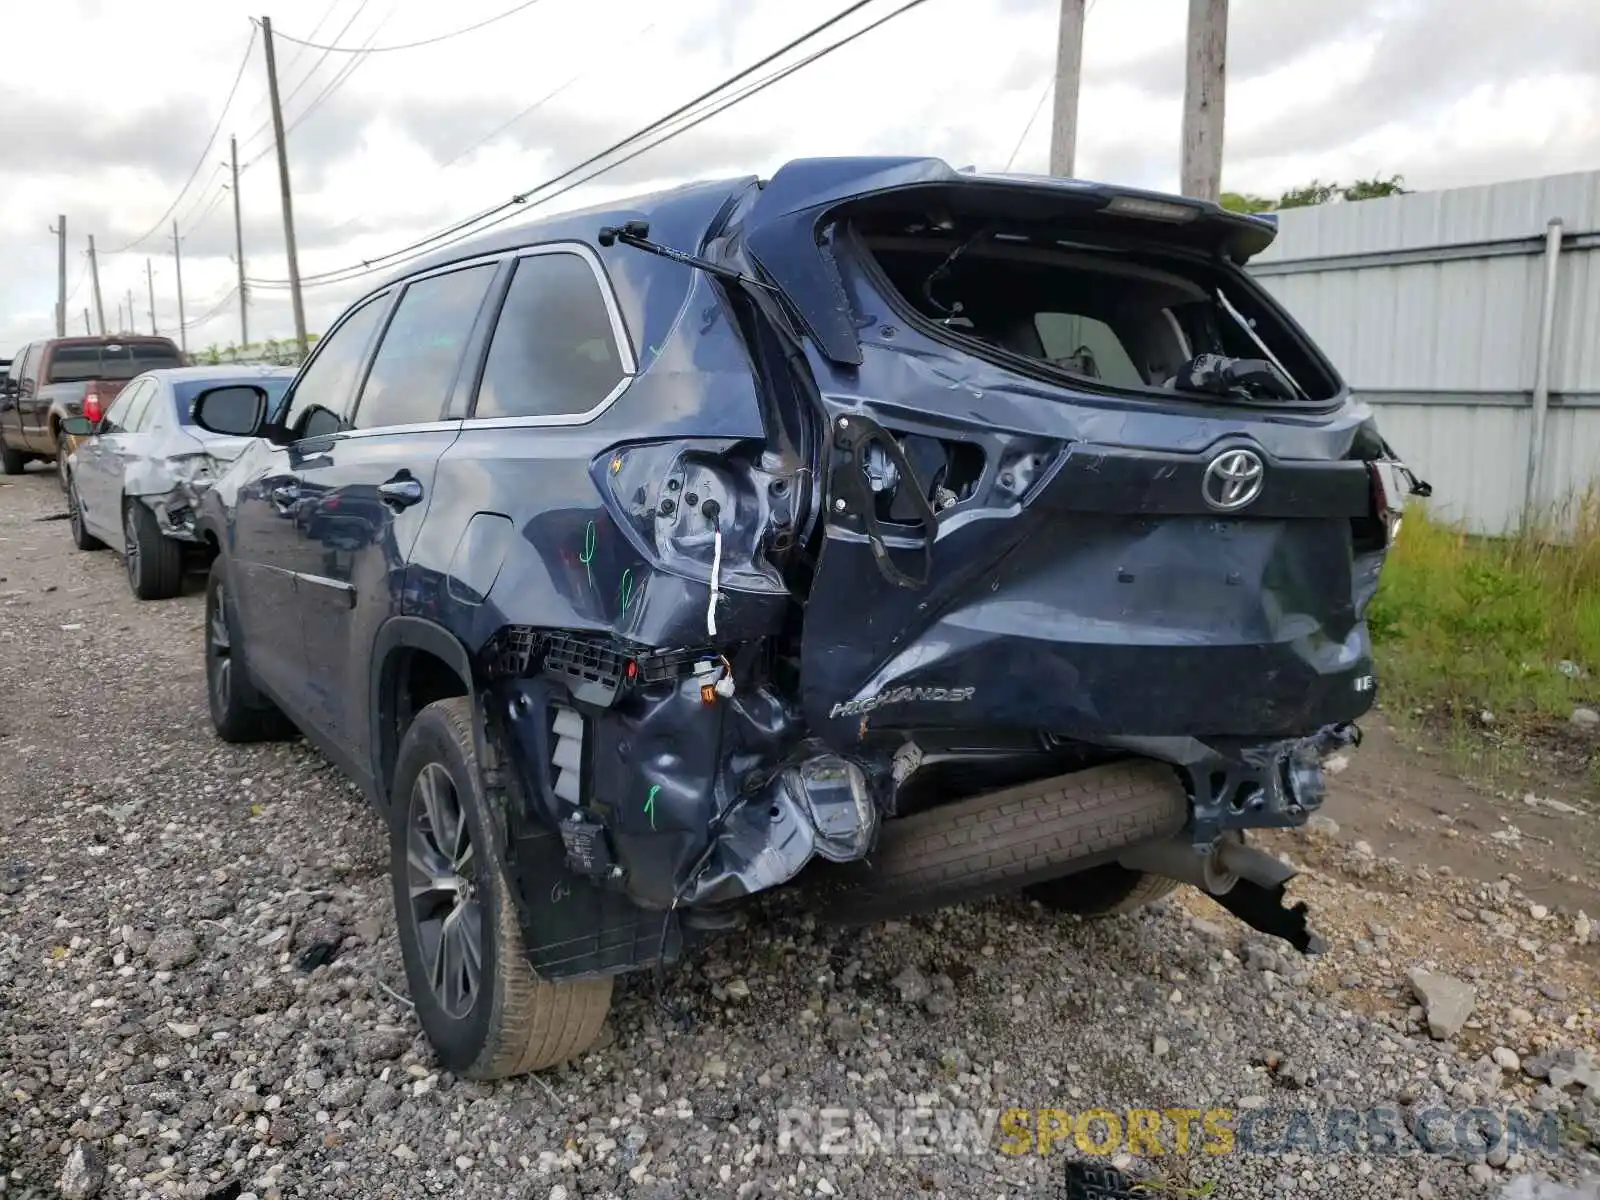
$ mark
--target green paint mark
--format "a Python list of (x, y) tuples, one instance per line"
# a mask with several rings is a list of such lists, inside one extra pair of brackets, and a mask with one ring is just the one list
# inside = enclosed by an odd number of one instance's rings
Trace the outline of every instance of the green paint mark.
[(596, 547), (596, 529), (595, 524), (592, 520), (586, 523), (583, 549), (580, 554), (580, 561), (585, 565), (590, 587), (593, 587), (592, 563)]
[(644, 806), (644, 811), (649, 817), (652, 830), (656, 830), (655, 815), (655, 799), (661, 789), (661, 785), (651, 785)]
[(627, 613), (631, 605), (634, 593), (631, 569), (624, 569), (619, 586), (619, 599), (620, 615)]

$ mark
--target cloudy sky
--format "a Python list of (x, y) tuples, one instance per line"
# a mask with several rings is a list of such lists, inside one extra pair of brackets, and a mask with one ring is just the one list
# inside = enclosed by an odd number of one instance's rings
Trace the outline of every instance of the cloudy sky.
[[(149, 330), (146, 259), (153, 264), (157, 328), (177, 332), (171, 219), (180, 221), (190, 348), (238, 339), (231, 194), (224, 190), (229, 135), (238, 137), (246, 266), (251, 279), (282, 280), (286, 272), (261, 41), (249, 17), (268, 0), (58, 0), (14, 5), (6, 20), (7, 70), (0, 77), (0, 357), (54, 329), (57, 213), (68, 216), (69, 331), (80, 331), (94, 304), (84, 250), (90, 233), (102, 250), (101, 295), (110, 327), (131, 289), (139, 330)], [(352, 56), (277, 42), (303, 275), (328, 272), (399, 247), (553, 178), (730, 77), (847, 5), (750, 0), (539, 0), (501, 21), (430, 46)], [(1513, 18), (1503, 0), (1233, 0), (1224, 187), (1270, 193), (1307, 181), (1402, 173), (1410, 186), (1429, 189), (1600, 167), (1600, 7), (1591, 0), (1525, 0)], [(788, 158), (810, 154), (927, 153), (986, 169), (1045, 170), (1057, 0), (932, 0), (723, 113), (544, 205), (548, 212), (702, 176), (769, 172)], [(1077, 172), (1085, 177), (1167, 189), (1177, 184), (1186, 0), (1093, 0), (1087, 23)], [(276, 32), (327, 45), (385, 48), (444, 35), (513, 8), (515, 0), (271, 0)], [(293, 333), (285, 291), (252, 289), (252, 337)], [(317, 331), (363, 288), (360, 281), (308, 289), (308, 323)], [(770, 71), (898, 8), (904, 0), (878, 0), (766, 70)]]

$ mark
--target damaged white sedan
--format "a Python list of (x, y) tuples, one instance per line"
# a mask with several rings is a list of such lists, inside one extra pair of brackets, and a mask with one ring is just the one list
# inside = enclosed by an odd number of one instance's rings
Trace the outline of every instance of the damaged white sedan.
[(193, 526), (200, 496), (243, 450), (250, 439), (222, 436), (200, 428), (191, 421), (194, 398), (204, 389), (232, 383), (261, 386), (274, 401), (283, 394), (295, 372), (290, 368), (223, 366), (152, 370), (131, 380), (99, 420), (76, 416), (62, 423), (75, 444), (67, 462), (69, 513), (74, 544), (82, 551), (121, 546), (130, 587), (138, 599), (163, 599), (179, 594), (187, 558), (204, 550)]

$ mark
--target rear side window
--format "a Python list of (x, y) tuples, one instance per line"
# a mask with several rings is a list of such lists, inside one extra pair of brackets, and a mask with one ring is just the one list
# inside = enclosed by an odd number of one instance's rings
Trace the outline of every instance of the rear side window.
[(386, 330), (366, 379), (353, 421), (355, 428), (372, 428), (424, 423), (439, 420), (457, 375), (466, 343), (499, 264), (487, 263), (416, 281), (407, 287)]
[(109, 343), (105, 344), (75, 345), (70, 344), (57, 346), (51, 356), (46, 383), (82, 382), (90, 380), (127, 380), (148, 370), (177, 367), (182, 365), (176, 347), (159, 343)]
[(366, 302), (355, 310), (330, 334), (319, 342), (317, 352), (301, 375), (291, 394), (289, 408), (281, 422), (297, 440), (335, 433), (344, 428), (355, 386), (373, 331), (386, 306), (387, 292)]
[(125, 387), (116, 397), (104, 415), (102, 432), (125, 431), (129, 426), (128, 419), (148, 382), (149, 381), (136, 381)]
[(1143, 386), (1146, 382), (1111, 326), (1096, 318), (1070, 313), (1042, 312), (1035, 315), (1035, 325), (1046, 359), (1077, 374), (1103, 380), (1118, 386), (1133, 387)]
[(127, 390), (133, 393), (126, 406), (120, 413), (115, 424), (118, 431), (135, 432), (144, 428), (146, 424), (150, 400), (157, 387), (151, 380), (144, 380), (133, 385)]
[(622, 361), (609, 311), (593, 268), (577, 254), (563, 252), (533, 255), (518, 262), (494, 332), (473, 415), (478, 418), (507, 417), (576, 417), (596, 409), (624, 377)]

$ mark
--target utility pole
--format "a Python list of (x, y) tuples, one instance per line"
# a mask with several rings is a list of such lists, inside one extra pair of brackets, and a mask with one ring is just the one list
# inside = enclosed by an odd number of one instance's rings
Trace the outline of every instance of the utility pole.
[(1067, 178), (1073, 176), (1075, 168), (1075, 154), (1084, 25), (1086, 13), (1086, 0), (1060, 0), (1060, 11), (1049, 169), (1051, 176)]
[(93, 288), (93, 296), (100, 335), (105, 336), (107, 331), (105, 321), (94, 236), (88, 235), (88, 252)]
[(174, 218), (172, 236), (173, 240), (178, 308), (178, 319), (180, 352), (186, 355), (187, 351), (181, 261), (180, 241), (177, 222)]
[(236, 138), (231, 136), (230, 143), (232, 174), (232, 192), (236, 231), (236, 257), (241, 329), (240, 342), (241, 352), (248, 342), (247, 292), (245, 278), (245, 267), (242, 245), (242, 224)]
[(1220, 199), (1224, 133), (1228, 0), (1189, 0), (1186, 74), (1181, 153), (1181, 191), (1185, 195), (1215, 202)]
[(289, 171), (270, 17), (261, 18), (273, 126), (277, 152), (288, 271), (297, 343), (301, 362), (308, 356), (308, 343), (296, 248)]
[(131, 287), (127, 291), (127, 309), (126, 313), (127, 321), (125, 331), (130, 334), (136, 334), (137, 330), (133, 294)]
[(56, 308), (56, 337), (66, 336), (66, 312), (65, 307), (67, 300), (66, 290), (67, 260), (66, 240), (67, 236), (67, 217), (63, 214), (58, 216), (58, 224), (49, 229), (58, 236), (58, 300)]
[(86, 307), (82, 309), (86, 336), (91, 336), (93, 331), (90, 319), (89, 309)]
[(152, 336), (158, 334), (154, 304), (153, 279), (153, 269), (151, 259), (147, 257), (146, 263), (147, 267), (147, 281), (149, 305), (148, 313), (151, 325)]
[[(117, 333), (121, 333), (124, 329), (122, 301), (119, 299), (117, 303)], [(102, 336), (105, 332), (102, 326)]]

